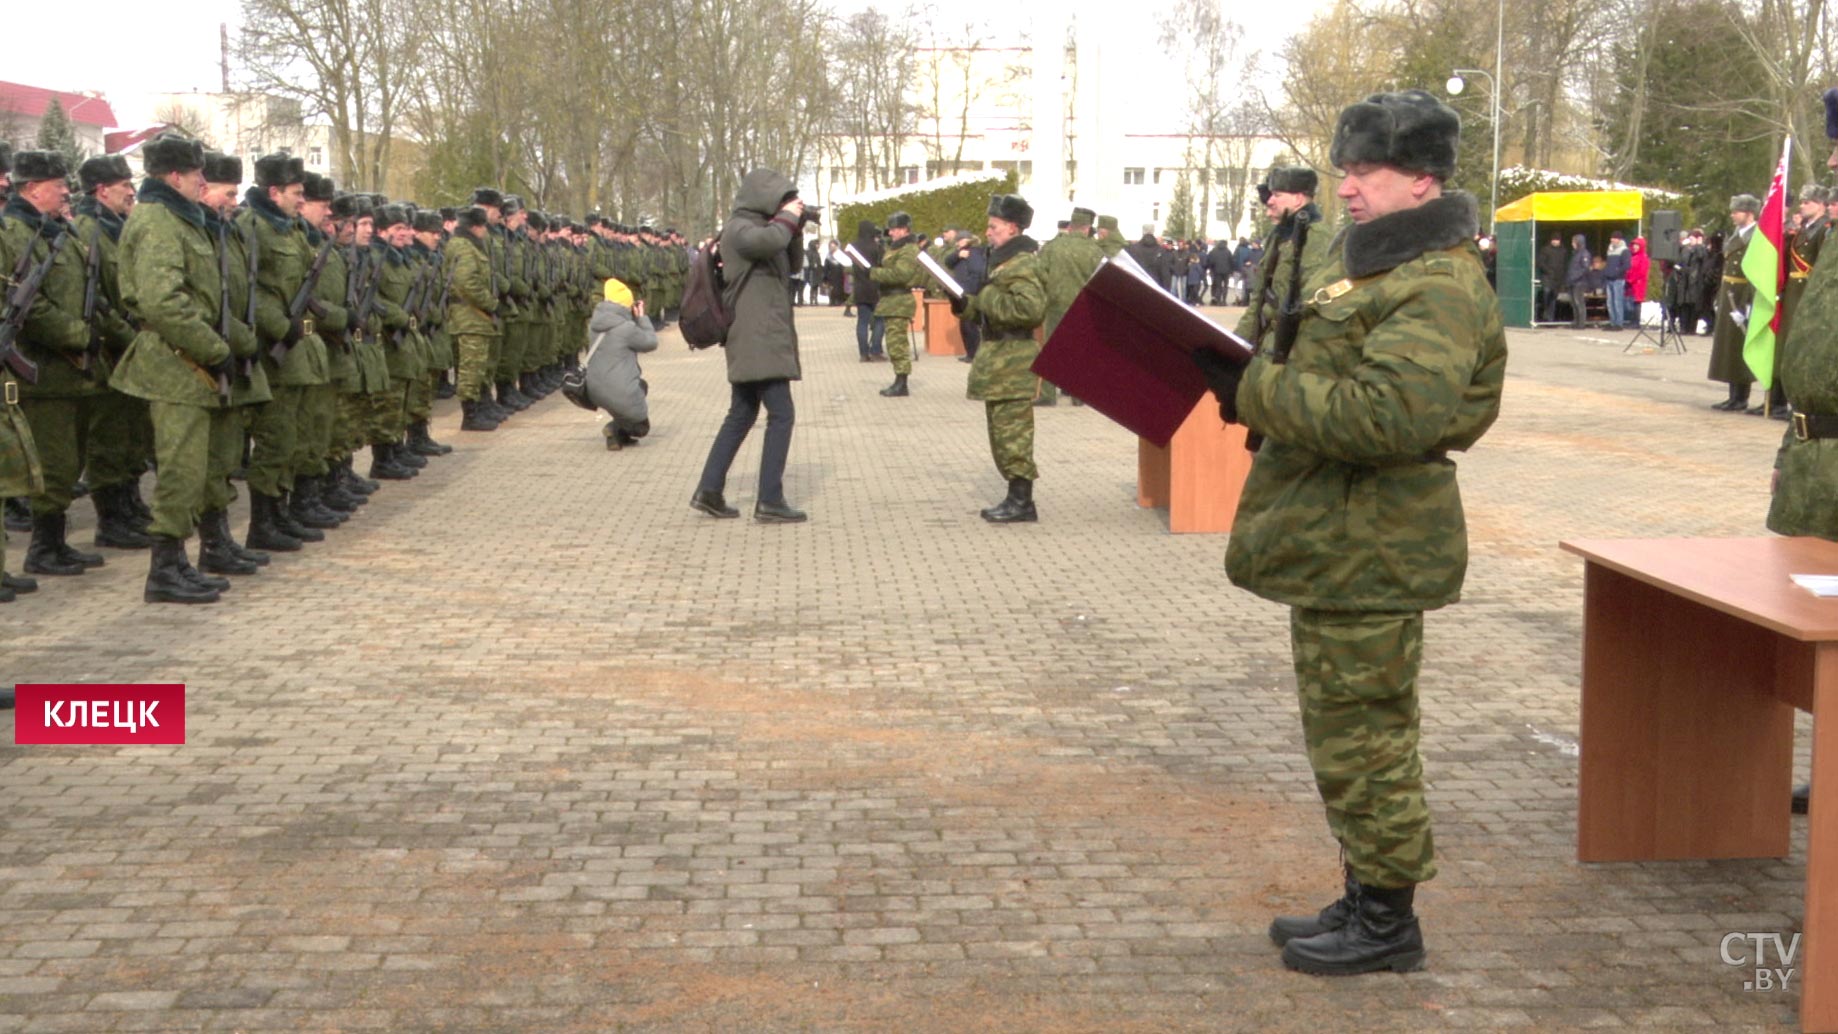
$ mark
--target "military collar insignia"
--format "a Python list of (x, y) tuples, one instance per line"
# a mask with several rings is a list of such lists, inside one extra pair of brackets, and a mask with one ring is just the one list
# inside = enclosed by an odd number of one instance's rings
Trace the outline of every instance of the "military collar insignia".
[(1475, 198), (1466, 192), (1451, 191), (1420, 206), (1382, 216), (1365, 223), (1355, 223), (1345, 232), (1344, 259), (1348, 277), (1358, 279), (1389, 271), (1428, 252), (1448, 249), (1473, 238), (1478, 229), (1478, 211)]

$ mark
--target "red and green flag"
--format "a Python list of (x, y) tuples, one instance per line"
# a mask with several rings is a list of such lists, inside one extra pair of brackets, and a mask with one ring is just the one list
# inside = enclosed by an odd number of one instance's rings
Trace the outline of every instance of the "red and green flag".
[(1778, 300), (1787, 278), (1785, 243), (1785, 228), (1787, 173), (1791, 150), (1791, 137), (1784, 141), (1782, 156), (1763, 204), (1757, 226), (1741, 262), (1741, 273), (1754, 287), (1754, 297), (1747, 324), (1742, 357), (1764, 392), (1772, 387), (1776, 341), (1780, 318)]

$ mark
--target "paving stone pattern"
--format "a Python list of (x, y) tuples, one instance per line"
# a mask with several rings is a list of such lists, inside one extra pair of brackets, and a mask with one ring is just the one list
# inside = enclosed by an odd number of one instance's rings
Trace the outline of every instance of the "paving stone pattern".
[[(813, 519), (801, 527), (706, 519), (685, 505), (727, 399), (720, 354), (689, 352), (673, 332), (646, 364), (656, 433), (636, 449), (605, 453), (597, 421), (554, 396), (493, 434), (460, 435), (452, 403), (441, 403), (435, 433), (458, 447), (409, 485), (389, 484), (352, 522), (202, 608), (142, 605), (145, 555), (110, 552), (107, 567), (0, 608), (0, 676), (9, 681), (183, 681), (188, 688), (190, 742), (178, 748), (0, 748), (0, 1032), (235, 1031), (1106, 1031), (1794, 1030), (1797, 994), (1749, 992), (1717, 949), (1728, 931), (1793, 932), (1802, 914), (1803, 827), (1788, 860), (1581, 866), (1573, 860), (1582, 563), (1556, 548), (1560, 537), (1761, 534), (1777, 422), (1712, 412), (1704, 338), (1685, 357), (1621, 352), (1622, 339), (1516, 331), (1503, 418), (1461, 468), (1474, 554), (1464, 602), (1429, 617), (1423, 685), (1425, 748), (1443, 875), (1419, 895), (1431, 960), (1421, 973), (1328, 980), (1286, 973), (1263, 931), (1273, 912), (1315, 909), (1338, 893), (1337, 864), (1299, 742), (1283, 610), (1232, 589), (1222, 573), (1223, 536), (1170, 536), (1164, 514), (1135, 507), (1135, 439), (1087, 408), (1039, 411), (1040, 525), (988, 527), (975, 514), (1003, 493), (960, 362), (924, 357), (907, 400), (879, 398), (889, 367), (856, 362), (851, 319), (800, 309), (806, 368), (787, 492)], [(751, 510), (758, 432), (729, 482), (729, 501)], [(80, 501), (70, 538), (87, 546), (94, 517)]]

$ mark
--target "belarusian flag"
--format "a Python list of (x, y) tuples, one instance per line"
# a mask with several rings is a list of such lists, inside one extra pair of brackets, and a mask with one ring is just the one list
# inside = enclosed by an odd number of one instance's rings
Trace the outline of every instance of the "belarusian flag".
[(1786, 281), (1784, 234), (1786, 203), (1787, 171), (1791, 148), (1791, 138), (1786, 138), (1781, 158), (1762, 208), (1758, 224), (1741, 262), (1741, 273), (1754, 287), (1755, 293), (1747, 324), (1742, 358), (1764, 391), (1771, 389), (1779, 318), (1778, 299)]

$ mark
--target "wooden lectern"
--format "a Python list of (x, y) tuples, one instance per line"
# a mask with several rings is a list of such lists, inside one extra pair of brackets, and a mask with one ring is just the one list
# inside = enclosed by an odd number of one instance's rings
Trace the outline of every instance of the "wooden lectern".
[(1254, 456), (1245, 448), (1246, 430), (1242, 425), (1225, 425), (1219, 417), (1217, 398), (1208, 390), (1180, 426), (1165, 449), (1139, 437), (1138, 506), (1168, 508), (1170, 529), (1173, 533), (1215, 533), (1231, 531), (1242, 489)]

